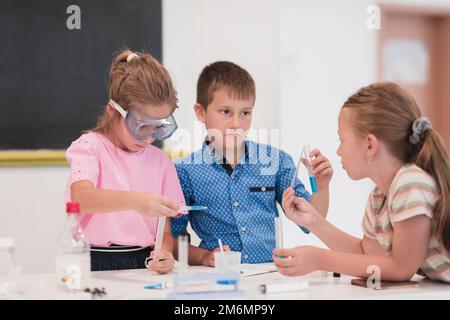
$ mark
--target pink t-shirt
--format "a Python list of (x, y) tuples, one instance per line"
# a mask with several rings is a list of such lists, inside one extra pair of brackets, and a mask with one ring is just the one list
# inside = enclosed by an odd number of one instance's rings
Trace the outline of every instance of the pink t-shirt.
[[(82, 180), (90, 180), (95, 188), (108, 190), (123, 191), (154, 192), (162, 195), (181, 205), (185, 203), (183, 194), (174, 165), (170, 159), (158, 148), (150, 145), (135, 153), (126, 152), (115, 146), (102, 134), (91, 132), (83, 135), (72, 143), (66, 152), (66, 158), (71, 167), (71, 172), (65, 195), (66, 202), (71, 201), (70, 187), (72, 183)], [(157, 218), (146, 217), (132, 210), (93, 214), (86, 213), (80, 214), (80, 222), (91, 244), (99, 246), (108, 246), (112, 244), (125, 245), (131, 245), (144, 247), (153, 245), (155, 241), (157, 224)]]

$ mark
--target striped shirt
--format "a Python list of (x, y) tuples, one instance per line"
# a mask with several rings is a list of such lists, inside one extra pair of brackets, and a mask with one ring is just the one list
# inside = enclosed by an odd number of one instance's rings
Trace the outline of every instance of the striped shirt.
[(434, 280), (450, 282), (450, 256), (446, 251), (439, 243), (436, 237), (436, 221), (433, 220), (434, 208), (439, 195), (437, 186), (432, 176), (414, 164), (408, 163), (398, 170), (393, 180), (386, 197), (377, 187), (372, 191), (369, 197), (366, 208), (365, 215), (362, 222), (362, 228), (365, 235), (370, 238), (378, 240), (381, 246), (386, 253), (390, 253), (392, 249), (393, 233), (393, 224), (419, 215), (424, 215), (432, 219), (432, 231), (425, 261), (421, 265), (418, 273)]

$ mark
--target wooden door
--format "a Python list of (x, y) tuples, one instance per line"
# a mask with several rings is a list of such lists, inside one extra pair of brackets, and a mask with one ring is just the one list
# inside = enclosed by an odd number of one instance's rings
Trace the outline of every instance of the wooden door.
[(400, 6), (384, 5), (381, 8), (381, 27), (378, 42), (378, 79), (383, 80), (391, 80), (397, 82), (411, 92), (417, 100), (424, 115), (430, 118), (434, 127), (440, 134), (446, 143), (447, 149), (450, 153), (450, 8)]

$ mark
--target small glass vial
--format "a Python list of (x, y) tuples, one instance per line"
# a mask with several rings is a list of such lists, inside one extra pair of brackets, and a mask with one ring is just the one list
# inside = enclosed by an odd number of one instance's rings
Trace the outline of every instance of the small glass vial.
[(58, 287), (60, 291), (67, 292), (75, 292), (84, 288), (88, 285), (90, 278), (90, 244), (78, 221), (78, 217), (80, 213), (79, 203), (66, 203), (67, 220), (64, 228), (57, 240), (56, 273)]
[(14, 293), (16, 289), (17, 277), (19, 276), (21, 268), (16, 255), (14, 239), (12, 238), (0, 238), (0, 296), (7, 297)]
[(184, 231), (182, 231), (178, 237), (178, 251), (179, 273), (184, 273), (187, 271), (188, 265), (188, 257), (189, 239), (189, 235), (185, 229)]

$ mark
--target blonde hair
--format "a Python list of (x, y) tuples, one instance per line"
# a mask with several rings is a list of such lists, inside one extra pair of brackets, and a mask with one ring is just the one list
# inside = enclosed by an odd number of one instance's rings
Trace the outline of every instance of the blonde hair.
[[(143, 104), (149, 104), (153, 106), (158, 106), (167, 104), (174, 108), (176, 107), (177, 99), (175, 90), (172, 81), (168, 72), (154, 57), (147, 53), (138, 53), (128, 50), (124, 50), (113, 59), (109, 74), (109, 98), (115, 101), (126, 110), (136, 107), (136, 103)], [(106, 105), (105, 109), (98, 119), (95, 127), (89, 131), (99, 132), (103, 134), (110, 133), (114, 135), (113, 124), (121, 116), (117, 113), (114, 113), (113, 118), (109, 117)]]
[(440, 195), (434, 209), (434, 218), (437, 223), (437, 238), (446, 250), (450, 253), (450, 164), (447, 151), (438, 133), (433, 128), (428, 128), (422, 132), (417, 143), (413, 143), (415, 139), (410, 140), (411, 135), (417, 135), (417, 132), (413, 132), (413, 125), (416, 120), (421, 117), (421, 112), (413, 96), (397, 84), (390, 82), (380, 82), (362, 88), (347, 99), (342, 108), (352, 109), (351, 118), (352, 125), (358, 134), (365, 136), (370, 133), (385, 143), (392, 155), (405, 162), (412, 162), (430, 174), (436, 181)]

